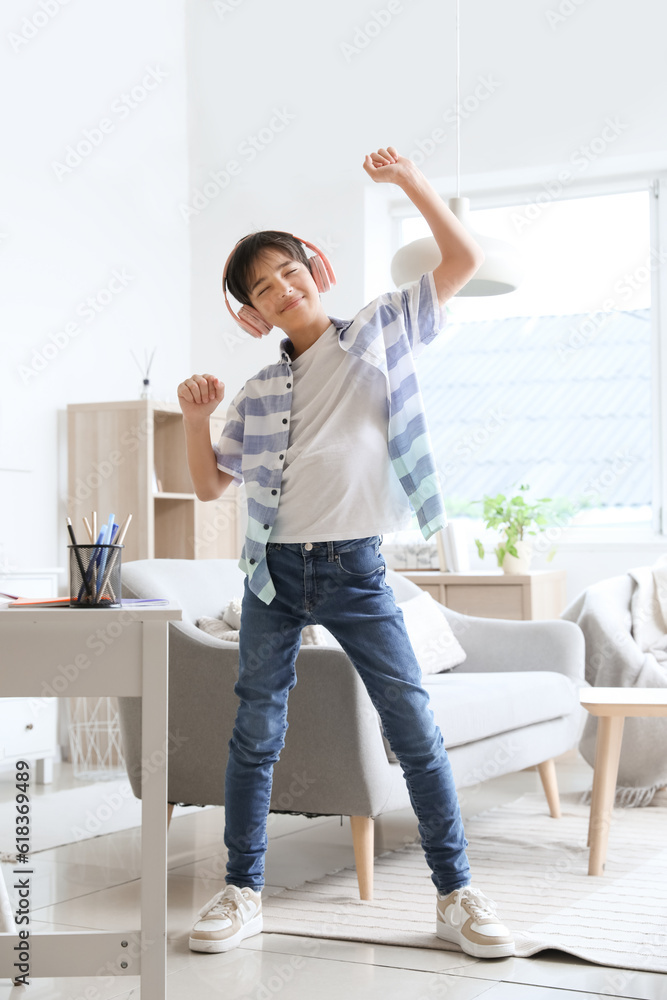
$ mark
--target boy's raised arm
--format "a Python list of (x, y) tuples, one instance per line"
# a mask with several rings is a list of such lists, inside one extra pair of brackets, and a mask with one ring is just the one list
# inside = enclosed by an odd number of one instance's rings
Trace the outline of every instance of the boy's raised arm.
[(365, 156), (363, 167), (374, 181), (395, 183), (402, 189), (425, 219), (430, 228), (442, 256), (442, 262), (433, 270), (433, 274), (439, 302), (441, 306), (471, 279), (485, 258), (483, 250), (440, 197), (418, 167), (409, 159), (398, 154), (392, 145)]

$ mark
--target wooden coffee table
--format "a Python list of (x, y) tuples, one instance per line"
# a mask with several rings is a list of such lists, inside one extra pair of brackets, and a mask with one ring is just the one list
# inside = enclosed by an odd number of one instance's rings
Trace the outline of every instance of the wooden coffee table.
[(590, 849), (588, 875), (602, 876), (607, 852), (609, 831), (612, 815), (625, 717), (667, 716), (667, 689), (647, 688), (588, 687), (580, 689), (580, 702), (589, 713), (598, 717), (594, 771), (588, 839)]

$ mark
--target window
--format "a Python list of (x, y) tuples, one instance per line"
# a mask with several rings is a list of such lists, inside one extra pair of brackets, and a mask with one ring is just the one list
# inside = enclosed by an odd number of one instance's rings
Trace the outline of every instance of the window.
[[(567, 525), (650, 525), (653, 514), (651, 278), (655, 267), (650, 238), (650, 189), (632, 192), (573, 198), (539, 206), (518, 205), (471, 212), (477, 232), (511, 242), (520, 250), (525, 263), (525, 280), (515, 292), (500, 296), (451, 298), (447, 303), (448, 325), (416, 362), (448, 516), (480, 517), (481, 505), (471, 505), (485, 493), (505, 492), (528, 482), (531, 498), (548, 496), (560, 501)], [(400, 219), (401, 245), (431, 234), (420, 215)]]

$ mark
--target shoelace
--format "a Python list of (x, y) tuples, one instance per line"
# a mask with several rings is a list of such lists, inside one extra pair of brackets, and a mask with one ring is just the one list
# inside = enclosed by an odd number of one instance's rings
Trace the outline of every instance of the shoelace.
[(478, 889), (466, 887), (459, 892), (448, 917), (453, 926), (460, 928), (468, 917), (468, 913), (463, 907), (464, 900), (467, 902), (475, 919), (490, 917), (497, 919), (494, 909), (497, 903)]
[(199, 912), (200, 917), (210, 916), (215, 917), (229, 917), (234, 909), (241, 909), (250, 910), (250, 904), (236, 886), (230, 885), (214, 896)]

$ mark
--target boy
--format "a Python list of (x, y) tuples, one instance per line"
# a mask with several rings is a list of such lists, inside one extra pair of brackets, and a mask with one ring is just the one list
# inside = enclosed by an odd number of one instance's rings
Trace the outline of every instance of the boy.
[(189, 470), (199, 499), (217, 499), (232, 481), (246, 483), (249, 525), (240, 564), (245, 572), (239, 650), (238, 707), (225, 779), (225, 844), (228, 850), (226, 887), (203, 907), (188, 942), (193, 951), (224, 952), (262, 930), (261, 896), (273, 767), (285, 742), (288, 694), (296, 682), (294, 666), (304, 625), (320, 622), (337, 638), (363, 680), (406, 779), (426, 857), (437, 889), (436, 933), (477, 958), (513, 955), (513, 938), (493, 911), (493, 902), (471, 884), (464, 831), (449, 760), (421, 681), (421, 672), (391, 589), (384, 580), (385, 561), (379, 550), (383, 533), (409, 525), (412, 504), (426, 538), (447, 523), (412, 359), (444, 326), (444, 303), (472, 277), (485, 255), (415, 165), (390, 146), (366, 156), (363, 166), (373, 181), (397, 183), (426, 219), (443, 257), (441, 263), (403, 291), (385, 294), (363, 308), (351, 322), (328, 317), (317, 294), (336, 280), (326, 258), (307, 258), (299, 240), (275, 230), (251, 234), (237, 244), (226, 265), (223, 283), (244, 306), (236, 318), (246, 331), (262, 337), (275, 325), (283, 331), (280, 363), (266, 366), (243, 386), (228, 408), (225, 426), (216, 450), (210, 445), (209, 416), (224, 397), (224, 386), (212, 375), (192, 376), (177, 388), (185, 426)]

